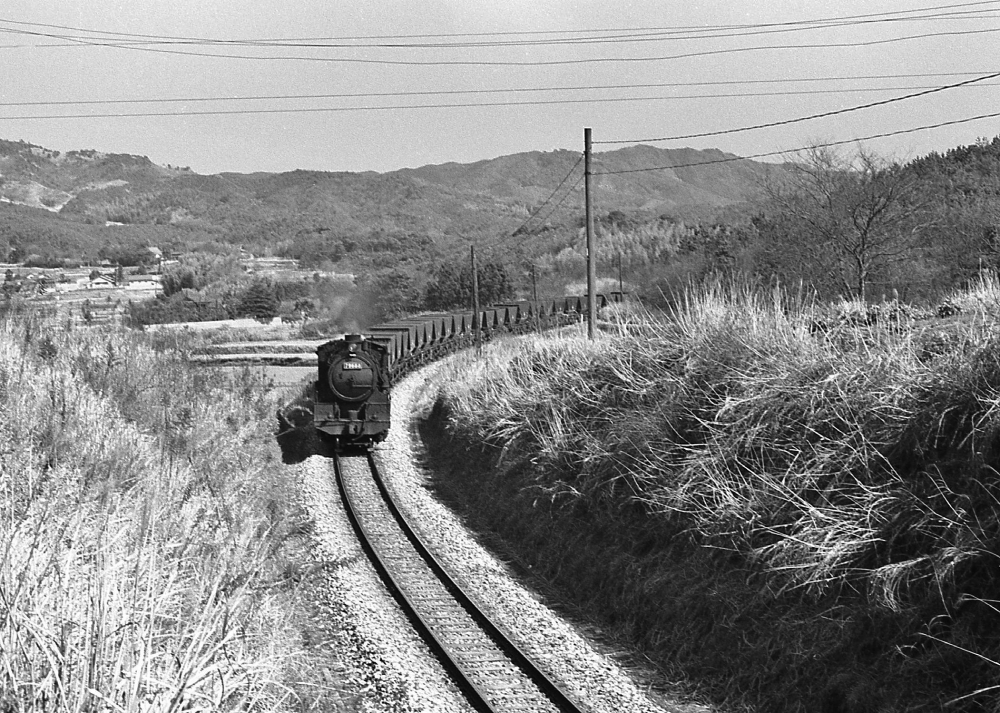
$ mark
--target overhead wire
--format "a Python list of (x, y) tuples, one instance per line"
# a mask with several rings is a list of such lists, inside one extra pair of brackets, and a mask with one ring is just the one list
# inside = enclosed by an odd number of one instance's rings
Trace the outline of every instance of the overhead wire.
[[(179, 55), (230, 59), (272, 61), (301, 61), (357, 63), (382, 65), (405, 66), (553, 66), (594, 63), (653, 62), (744, 52), (807, 49), (853, 48), (935, 37), (958, 36), (1000, 32), (999, 27), (968, 30), (932, 32), (873, 40), (852, 42), (754, 46), (748, 47), (726, 48), (653, 57), (593, 57), (557, 60), (509, 61), (499, 60), (417, 60), (383, 59), (367, 57), (321, 57), (301, 55), (253, 55), (226, 53), (199, 52), (138, 45), (124, 39), (87, 38), (16, 28), (0, 28), (0, 32), (58, 39), (81, 45), (94, 46)], [(259, 42), (245, 40), (229, 41), (199, 39), (182, 41), (189, 44), (209, 44), (213, 46), (265, 46)], [(308, 48), (304, 45), (292, 43), (274, 43), (274, 46)], [(686, 39), (705, 39), (705, 37), (694, 37)], [(819, 25), (815, 29), (822, 29), (827, 26)]]
[[(531, 106), (570, 104), (630, 103), (636, 102), (725, 98), (743, 98), (783, 96), (837, 94), (865, 92), (898, 91), (914, 87), (888, 87), (884, 88), (864, 88), (833, 90), (812, 90), (692, 95), (645, 96), (633, 97), (601, 97), (482, 102), (374, 105), (333, 107), (289, 107), (246, 109), (225, 109), (134, 112), (117, 112), (17, 115), (0, 115), (0, 120), (49, 120), (72, 119), (122, 118), (183, 117), (234, 115), (314, 113), (338, 113), (343, 112), (496, 107)], [(679, 137), (668, 137), (646, 140), (622, 140), (594, 142), (599, 143), (643, 143), (739, 132), (775, 125), (798, 122), (853, 110), (847, 109), (767, 124)], [(886, 104), (930, 92), (868, 104), (867, 107)], [(22, 106), (26, 104), (5, 103), (0, 106)], [(978, 86), (985, 87), (1000, 86), (994, 82)]]
[[(726, 158), (661, 166), (632, 169), (594, 171), (590, 174), (594, 176), (607, 175), (617, 175), (646, 172), (690, 168), (779, 156), (788, 156), (812, 149), (829, 148), (883, 138), (967, 123), (983, 119), (1000, 117), (1000, 111), (980, 115), (904, 129), (848, 139), (811, 144), (793, 149), (787, 149), (742, 156), (730, 156)], [(515, 238), (556, 194), (582, 160), (582, 155), (571, 170), (544, 202), (510, 236)], [(547, 221), (562, 205), (579, 185), (586, 176), (580, 176), (564, 195), (546, 214), (542, 220)], [(518, 250), (530, 236), (526, 235), (518, 244)]]
[[(769, 23), (740, 23), (724, 25), (692, 26), (607, 28), (463, 33), (432, 33), (389, 35), (363, 35), (331, 37), (230, 39), (120, 32), (46, 23), (36, 23), (0, 18), (0, 22), (21, 27), (41, 27), (102, 36), (88, 39), (105, 39), (118, 42), (127, 40), (170, 43), (266, 46), (305, 46), (310, 43), (331, 42), (357, 42), (377, 40), (393, 40), (392, 44), (344, 45), (351, 47), (447, 47), (496, 46), (486, 42), (441, 44), (400, 44), (403, 40), (469, 37), (529, 37), (567, 35), (571, 37), (552, 40), (503, 40), (504, 44), (522, 46), (541, 42), (646, 41), (677, 37), (697, 39), (716, 38), (721, 36), (703, 34), (709, 32), (736, 31), (753, 31), (738, 36), (764, 31), (792, 31), (806, 29), (823, 29), (853, 24), (950, 19), (983, 19), (984, 14), (996, 12), (997, 0), (984, 0), (977, 2), (955, 3), (902, 10)], [(605, 36), (576, 39), (573, 35), (601, 33)], [(991, 6), (980, 10), (960, 9), (982, 6)]]
[(957, 88), (1000, 77), (1000, 71), (965, 81), (941, 86), (902, 96), (800, 117), (717, 131), (665, 137), (637, 139), (622, 139), (606, 141), (594, 141), (595, 144), (653, 143), (730, 134), (781, 126), (843, 114), (890, 104)]
[(599, 172), (593, 175), (612, 175), (684, 168), (778, 156), (792, 155), (815, 148), (825, 148), (839, 146), (912, 133), (967, 123), (984, 119), (1000, 117), (1000, 112), (996, 112), (899, 130), (868, 135), (849, 139), (812, 144), (793, 149), (787, 149), (742, 156), (736, 156), (693, 163)]
[[(606, 140), (594, 142), (600, 144), (651, 143), (728, 134), (784, 125), (857, 111), (964, 86), (968, 86), (998, 77), (1000, 73), (991, 73), (969, 80), (939, 87), (865, 87), (811, 91), (806, 90), (678, 95), (659, 97), (628, 97), (463, 103), (375, 106), (276, 108), (196, 111), (69, 114), (4, 117), (0, 119), (51, 119), (108, 118), (321, 112), (456, 108), (480, 106), (558, 104), (717, 98), (775, 96), (801, 94), (919, 90), (915, 93), (802, 117), (717, 131), (639, 139)], [(737, 29), (828, 27), (832, 23), (866, 22), (921, 19), (957, 16), (965, 18), (994, 11), (998, 0), (985, 0), (978, 2), (954, 3), (900, 11), (871, 13), (778, 23), (719, 25), (709, 27), (639, 28), (561, 31), (570, 34), (601, 32), (693, 33)], [(434, 95), (493, 92), (577, 90), (592, 88), (565, 88), (470, 90), (439, 93), (370, 93), (265, 97), (248, 97), (116, 100), (112, 103), (146, 103), (272, 100), (323, 98)], [(263, 42), (255, 40), (208, 40), (201, 38), (111, 32), (40, 23), (30, 23), (7, 19), (0, 21), (23, 27), (44, 27), (110, 35), (121, 38), (173, 41), (248, 44)], [(550, 35), (560, 31), (538, 31), (527, 33), (442, 33), (430, 35), (401, 35), (396, 38), (532, 35)], [(52, 106), (93, 105), (111, 101), (105, 100), (74, 102), (5, 102), (1, 106)], [(598, 61), (648, 61), (667, 58), (589, 58), (551, 62), (514, 63), (519, 64), (556, 64)], [(865, 42), (823, 46), (854, 46), (912, 39), (917, 35)], [(734, 48), (709, 52), (781, 49), (785, 46)], [(383, 61), (357, 58), (332, 58), (333, 61)], [(1000, 28), (987, 28), (959, 33), (997, 32)], [(0, 31), (37, 34), (27, 30), (0, 28)], [(951, 35), (956, 33), (925, 33), (919, 37)], [(606, 85), (592, 89), (622, 88)], [(494, 62), (470, 62), (474, 64), (498, 64)]]
[[(78, 45), (91, 45), (165, 53), (236, 59), (273, 60), (299, 60), (420, 66), (459, 65), (490, 66), (544, 66), (606, 62), (649, 62), (739, 52), (872, 46), (907, 40), (1000, 32), (1000, 27), (926, 33), (854, 42), (735, 47), (657, 57), (596, 57), (565, 60), (518, 61), (474, 60), (411, 61), (350, 57), (295, 57), (202, 53), (141, 46), (137, 42), (204, 44), (215, 46), (286, 47), (306, 48), (302, 40), (224, 40), (113, 32), (25, 22), (0, 18), (0, 22), (18, 27), (0, 27), (0, 32), (65, 40)], [(452, 48), (526, 46), (544, 43), (620, 42), (748, 36), (773, 31), (820, 29), (883, 22), (954, 19), (995, 19), (997, 0), (940, 5), (900, 11), (787, 22), (696, 27), (537, 31), (522, 33), (439, 33), (435, 34), (333, 38), (342, 40), (462, 37), (477, 37), (565, 35), (557, 39), (408, 44), (404, 42), (344, 45), (336, 48)], [(643, 139), (601, 140), (594, 144), (650, 143), (730, 134), (785, 125), (868, 109), (956, 88), (972, 86), (1000, 76), (998, 71), (967, 80), (938, 87), (867, 87), (830, 90), (803, 90), (658, 97), (630, 97), (380, 106), (275, 108), (197, 111), (76, 114), (4, 117), (0, 119), (57, 119), (180, 116), (389, 110), (664, 100), (671, 99), (884, 91), (921, 90), (907, 95), (791, 119), (710, 132)], [(87, 105), (106, 103), (146, 103), (271, 100), (550, 91), (619, 89), (623, 87), (597, 85), (590, 87), (458, 90), (443, 92), (398, 92), (262, 97), (106, 100), (43, 102), (6, 102), (0, 106)], [(897, 135), (995, 117), (997, 113), (824, 144), (832, 146)], [(577, 167), (579, 161), (548, 197), (517, 230), (528, 224), (550, 203)], [(41, 27), (101, 35), (106, 37), (81, 37), (28, 30), (24, 27)], [(700, 165), (780, 155), (786, 150), (691, 164)], [(601, 172), (605, 174), (660, 170), (685, 165)], [(704, 84), (736, 84), (775, 81), (821, 81), (816, 79), (795, 80), (753, 80)], [(632, 85), (626, 88), (693, 85), (698, 83)], [(545, 217), (551, 216), (578, 184), (579, 180)], [(915, 76), (952, 76), (970, 73), (929, 73)], [(571, 37), (583, 33), (604, 33), (605, 36)], [(709, 35), (705, 32), (739, 32), (744, 34)]]
[[(728, 86), (881, 80), (886, 79), (914, 79), (950, 76), (980, 76), (976, 81), (981, 81), (983, 75), (997, 73), (984, 71), (974, 72), (900, 73), (877, 75), (833, 76), (765, 79), (589, 85), (538, 87), (486, 88), (449, 90), (431, 90), (376, 92), (345, 92), (339, 93), (176, 97), (69, 100), (10, 101), (0, 102), (0, 107), (124, 105), (148, 104), (271, 101), (332, 99), (478, 95), (639, 89)], [(912, 86), (855, 87), (809, 90), (788, 90), (765, 92), (724, 93), (638, 97), (625, 97), (621, 100), (648, 100), (757, 97), (811, 94), (837, 94), (857, 92), (901, 91), (931, 89), (936, 86)]]
[[(525, 229), (530, 223), (551, 201), (584, 160), (585, 154), (581, 153), (577, 160), (564, 177), (543, 202), (515, 229), (505, 235), (504, 239), (518, 238), (520, 233), (521, 237), (512, 248), (516, 251), (521, 251), (528, 240), (534, 236)], [(579, 185), (585, 176), (581, 175), (544, 217), (543, 222), (548, 220), (562, 205)]]
[(533, 211), (529, 215), (521, 225), (513, 231), (512, 236), (515, 235), (527, 226), (542, 209), (548, 204), (578, 167), (584, 158), (584, 154), (581, 153), (577, 160), (560, 182), (544, 201)]
[[(580, 175), (571, 187), (567, 190), (559, 201), (555, 203), (542, 219), (543, 224), (551, 218), (574, 192), (579, 186), (586, 176)], [(526, 231), (520, 234), (522, 237), (517, 242), (515, 246), (515, 250), (521, 251), (527, 242), (536, 235)], [(519, 227), (517, 230), (507, 236), (511, 238), (516, 238), (521, 230)]]
[[(742, 156), (732, 156), (720, 159), (634, 169), (591, 171), (592, 176), (627, 174), (665, 170), (673, 170), (736, 162), (776, 156), (789, 156), (812, 149), (829, 148), (889, 137), (961, 124), (989, 118), (1000, 118), (1000, 112), (985, 114), (900, 130), (841, 140), (816, 143), (792, 149), (787, 149)], [(579, 185), (585, 176), (580, 176), (574, 184), (552, 208), (545, 216), (543, 220), (548, 220), (568, 198)], [(543, 204), (510, 236), (516, 236), (541, 209)], [(569, 173), (546, 201), (547, 204), (570, 175)], [(519, 242), (519, 248), (524, 244), (527, 236)]]
[(78, 41), (80, 44), (165, 54), (211, 58), (259, 61), (292, 61), (420, 67), (442, 66), (497, 67), (533, 67), (593, 64), (661, 62), (751, 52), (813, 49), (848, 49), (876, 46), (921, 39), (1000, 33), (1000, 27), (971, 30), (924, 33), (876, 40), (849, 42), (828, 42), (807, 44), (770, 45), (717, 49), (658, 56), (628, 57), (596, 57), (556, 60), (517, 61), (513, 60), (400, 60), (357, 57), (320, 57), (300, 55), (287, 55), (267, 56), (236, 54), (223, 54), (144, 47), (118, 43)]
[(659, 62), (749, 52), (810, 49), (852, 48), (868, 47), (920, 39), (996, 33), (1000, 28), (984, 28), (975, 30), (925, 33), (877, 40), (851, 42), (753, 46), (700, 51), (649, 57), (599, 57), (553, 60), (518, 61), (490, 60), (400, 60), (357, 57), (320, 57), (300, 55), (286, 55), (268, 56), (237, 54), (222, 54), (137, 46), (126, 43), (73, 40), (76, 44), (182, 56), (259, 61), (292, 61), (422, 67), (428, 66), (519, 67), (561, 66), (591, 64)]
[[(720, 159), (635, 169), (592, 171), (591, 176), (616, 175), (664, 170), (674, 170), (778, 156), (786, 156), (817, 148), (829, 148), (871, 140), (945, 127), (990, 118), (1000, 117), (1000, 112), (980, 115), (900, 130), (841, 140), (810, 144), (799, 148), (760, 153), (744, 156), (732, 156)], [(542, 204), (538, 206), (520, 226), (511, 233), (509, 237), (516, 237), (541, 211), (559, 191), (579, 165), (583, 158), (582, 154), (575, 164)], [(548, 220), (562, 205), (579, 185), (585, 176), (580, 176), (564, 195), (546, 214), (542, 220)], [(519, 247), (523, 244), (526, 238), (519, 242)]]
[[(656, 29), (650, 28), (624, 35), (625, 30), (603, 30), (594, 32), (615, 33), (582, 37), (566, 37), (551, 39), (433, 42), (365, 42), (366, 38), (328, 38), (244, 39), (191, 38), (94, 31), (77, 28), (64, 28), (72, 31), (90, 33), (95, 36), (45, 33), (9, 28), (0, 30), (9, 34), (24, 34), (66, 40), (61, 43), (52, 43), (35, 46), (46, 47), (71, 47), (92, 42), (101, 42), (138, 47), (151, 45), (280, 48), (335, 49), (456, 49), (554, 46), (596, 44), (623, 44), (628, 43), (716, 39), (725, 39), (866, 25), (874, 23), (936, 21), (946, 20), (959, 21), (998, 19), (997, 9), (991, 8), (986, 10), (943, 13), (910, 17), (897, 17), (858, 21), (852, 20), (810, 21), (806, 23), (787, 23), (788, 26), (749, 30), (751, 25), (683, 30)], [(1, 19), (0, 23), (23, 24)], [(25, 45), (10, 45), (6, 48), (21, 47)]]

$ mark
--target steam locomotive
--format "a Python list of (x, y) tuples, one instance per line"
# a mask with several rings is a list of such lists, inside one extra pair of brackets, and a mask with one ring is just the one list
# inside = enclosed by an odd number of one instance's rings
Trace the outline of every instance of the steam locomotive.
[[(312, 426), (326, 453), (364, 453), (386, 438), (390, 425), (392, 384), (414, 369), (458, 350), (474, 346), (478, 337), (483, 343), (501, 334), (524, 334), (582, 321), (587, 315), (587, 297), (567, 297), (548, 301), (523, 301), (493, 306), (474, 312), (428, 314), (374, 326), (365, 334), (349, 334), (318, 346), (318, 375), (313, 387)], [(597, 295), (598, 310), (610, 301), (603, 295)], [(611, 301), (621, 301), (622, 293), (611, 293)], [(279, 421), (292, 426), (279, 412)]]

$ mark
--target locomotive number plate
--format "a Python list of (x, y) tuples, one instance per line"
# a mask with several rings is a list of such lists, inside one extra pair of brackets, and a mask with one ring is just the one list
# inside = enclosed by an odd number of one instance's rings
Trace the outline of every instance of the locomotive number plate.
[(354, 362), (348, 361), (344, 362), (342, 368), (345, 370), (363, 370), (363, 364), (359, 362)]

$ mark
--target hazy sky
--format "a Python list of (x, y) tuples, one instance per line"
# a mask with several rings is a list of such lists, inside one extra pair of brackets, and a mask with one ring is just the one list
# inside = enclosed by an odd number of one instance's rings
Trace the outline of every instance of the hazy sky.
[[(636, 140), (722, 131), (838, 110), (1000, 72), (1000, 2), (946, 3), (941, 0), (808, 2), (804, 0), (419, 0), (6, 0), (0, 7), (0, 138), (25, 141), (58, 150), (85, 149), (146, 155), (156, 163), (188, 166), (200, 173), (294, 170), (379, 171), (453, 161), (463, 163), (529, 150), (582, 149), (584, 127), (592, 127), (594, 141)], [(743, 155), (793, 149), (816, 141), (840, 141), (1000, 112), (1000, 79), (855, 112), (765, 129), (654, 143), (662, 148), (716, 148)], [(1000, 117), (865, 142), (874, 151), (900, 159), (1000, 135)], [(490, 104), (476, 107), (399, 108), (443, 104)], [(851, 18), (817, 28), (814, 21)]]

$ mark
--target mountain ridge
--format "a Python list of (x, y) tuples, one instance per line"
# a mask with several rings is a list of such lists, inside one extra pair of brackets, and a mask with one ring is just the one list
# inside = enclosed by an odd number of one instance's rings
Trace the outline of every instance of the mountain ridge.
[[(432, 256), (447, 253), (456, 240), (479, 242), (516, 231), (532, 218), (528, 230), (546, 227), (575, 232), (583, 202), (581, 153), (563, 149), (523, 152), (468, 163), (448, 162), (386, 172), (313, 171), (199, 174), (187, 168), (152, 163), (148, 157), (83, 150), (62, 153), (24, 142), (0, 140), (0, 223), (15, 224), (0, 234), (23, 253), (53, 251), (37, 235), (47, 232), (64, 233), (69, 222), (88, 235), (89, 250), (107, 239), (122, 242), (148, 240), (151, 231), (183, 250), (198, 241), (237, 244), (256, 251), (293, 256), (320, 240), (338, 239), (344, 245), (328, 249), (327, 260), (352, 252), (351, 244), (379, 242), (388, 235), (410, 254), (418, 247)], [(716, 150), (666, 149), (641, 144), (593, 155), (596, 210), (686, 216), (735, 207), (750, 199), (762, 179), (780, 167), (744, 159)], [(23, 218), (2, 212), (8, 204), (46, 211), (31, 219), (47, 227), (18, 232), (16, 223)], [(97, 228), (116, 223), (116, 233), (102, 236)]]
[[(334, 179), (347, 177), (360, 181), (393, 176), (410, 177), (438, 187), (485, 193), (504, 198), (531, 199), (536, 192), (548, 194), (579, 160), (581, 154), (566, 149), (522, 152), (468, 163), (448, 162), (384, 172), (366, 171), (357, 172), (298, 169), (277, 173), (267, 172), (198, 174), (186, 168), (155, 164), (147, 156), (99, 152), (91, 149), (61, 152), (28, 143), (0, 140), (0, 196), (6, 197), (7, 185), (29, 178), (47, 189), (76, 194), (86, 190), (99, 191), (111, 184), (120, 188), (123, 180), (129, 184), (196, 177), (216, 177), (234, 181), (253, 181), (275, 176), (298, 177), (304, 180), (320, 177)], [(661, 149), (647, 145), (637, 145), (593, 155), (597, 176), (602, 173), (601, 166), (624, 177), (625, 172), (652, 173), (649, 169), (656, 167), (679, 182), (697, 186), (701, 196), (720, 204), (738, 202), (746, 197), (746, 184), (731, 181), (735, 174), (746, 174), (745, 166), (774, 167), (713, 149)], [(627, 180), (630, 185), (653, 184), (659, 188), (658, 180)], [(722, 162), (740, 166), (745, 170), (735, 172)], [(559, 175), (554, 184), (550, 178)]]

